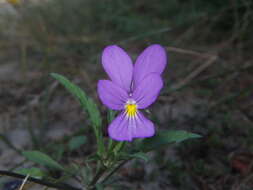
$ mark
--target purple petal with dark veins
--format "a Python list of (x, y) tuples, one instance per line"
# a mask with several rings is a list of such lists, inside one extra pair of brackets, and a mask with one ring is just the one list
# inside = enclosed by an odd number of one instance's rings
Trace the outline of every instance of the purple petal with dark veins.
[(153, 136), (155, 133), (155, 131), (154, 124), (149, 120), (140, 112), (138, 112), (136, 117), (129, 121), (129, 124), (131, 129), (131, 133), (133, 138), (144, 138)]
[(98, 95), (103, 104), (107, 106), (109, 108), (115, 110), (122, 110), (124, 109), (124, 105), (127, 100), (128, 96), (127, 92), (120, 87), (116, 84), (115, 85), (112, 81), (106, 80), (100, 80), (98, 83)]
[(130, 88), (132, 80), (133, 70), (133, 66), (131, 58), (128, 55), (123, 49), (115, 45), (110, 45), (112, 46), (107, 46), (104, 50), (102, 56), (102, 63), (104, 68), (106, 72), (109, 76), (112, 81), (117, 84), (128, 92), (130, 92)]
[(115, 118), (109, 126), (108, 131), (110, 138), (111, 138), (118, 141), (131, 141), (132, 139), (131, 131), (130, 130), (129, 126), (129, 122), (127, 118), (125, 113), (123, 112), (122, 112)]
[(165, 68), (167, 63), (167, 57), (165, 49), (161, 46), (157, 44), (155, 44), (146, 48), (138, 57), (134, 66), (133, 77), (134, 81), (134, 88), (136, 88), (139, 84), (148, 74), (153, 73), (161, 74)]
[(110, 138), (111, 138), (118, 141), (132, 141), (134, 137), (135, 138), (142, 138), (149, 137), (153, 136), (155, 132), (154, 125), (151, 121), (147, 119), (139, 112), (137, 113), (136, 117), (128, 117), (122, 112), (109, 126), (108, 131)]
[(144, 109), (151, 105), (157, 98), (161, 89), (163, 86), (163, 82), (160, 75), (158, 74), (152, 73), (145, 77), (138, 85), (135, 89), (133, 93), (132, 98), (137, 102), (138, 108), (139, 109)]

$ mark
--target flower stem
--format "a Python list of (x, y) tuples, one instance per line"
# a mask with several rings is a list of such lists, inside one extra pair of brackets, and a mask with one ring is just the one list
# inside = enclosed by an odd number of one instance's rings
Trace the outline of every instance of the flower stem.
[(119, 164), (112, 170), (111, 169), (111, 173), (110, 171), (107, 176), (103, 179), (101, 183), (105, 183), (111, 176), (125, 164), (130, 160), (125, 160), (123, 161)]
[(91, 181), (89, 185), (88, 184), (88, 188), (92, 189), (97, 182), (107, 169), (108, 168), (106, 168), (102, 166), (103, 167), (100, 167), (98, 171)]

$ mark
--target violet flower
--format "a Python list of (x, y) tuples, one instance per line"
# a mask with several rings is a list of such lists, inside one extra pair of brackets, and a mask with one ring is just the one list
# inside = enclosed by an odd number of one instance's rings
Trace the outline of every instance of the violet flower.
[(143, 115), (139, 110), (144, 109), (151, 105), (156, 99), (163, 85), (161, 74), (165, 68), (167, 62), (166, 53), (163, 47), (155, 44), (147, 47), (138, 57), (134, 66), (131, 59), (123, 49), (115, 45), (107, 46), (104, 50), (102, 56), (102, 64), (106, 72), (109, 76), (111, 80), (100, 80), (98, 83), (98, 95), (104, 105), (113, 110), (122, 110), (122, 112), (113, 120), (108, 129), (109, 136), (113, 139), (119, 141), (131, 141), (135, 138), (144, 138), (153, 136), (155, 132), (154, 124)]

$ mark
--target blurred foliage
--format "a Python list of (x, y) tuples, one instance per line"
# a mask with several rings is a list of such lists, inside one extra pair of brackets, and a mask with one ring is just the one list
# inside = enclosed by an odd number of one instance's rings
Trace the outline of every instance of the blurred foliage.
[[(212, 42), (233, 37), (237, 39), (249, 40), (251, 37), (252, 25), (248, 24), (252, 22), (252, 3), (248, 0), (222, 1), (217, 0), (211, 1), (193, 0), (189, 1), (181, 0), (172, 0), (168, 1), (160, 0), (142, 0), (138, 1), (132, 0), (127, 1), (123, 0), (103, 0), (105, 1), (81, 0), (53, 0), (40, 4), (25, 4), (20, 10), (29, 38), (33, 38), (49, 53), (65, 53), (79, 55), (88, 55), (98, 52), (97, 48), (109, 43), (124, 43), (132, 40), (141, 43), (152, 42), (161, 43), (165, 45), (173, 43), (174, 36), (169, 31), (176, 31), (179, 35), (184, 33), (186, 28), (190, 28), (186, 32), (186, 37), (195, 41), (205, 40)], [(203, 31), (199, 31), (200, 26)]]
[[(44, 69), (48, 72), (65, 72), (63, 65), (67, 66), (68, 73), (75, 73), (80, 71), (80, 63), (97, 63), (100, 50), (107, 44), (118, 44), (134, 50), (144, 47), (148, 44), (155, 43), (159, 43), (165, 46), (171, 45), (180, 46), (182, 45), (191, 47), (206, 44), (204, 43), (217, 44), (228, 41), (234, 44), (240, 44), (242, 50), (248, 50), (252, 41), (252, 33), (253, 29), (252, 25), (253, 11), (252, 2), (248, 0), (219, 1), (219, 0), (210, 1), (192, 0), (188, 1), (182, 0), (172, 0), (168, 1), (160, 0), (116, 0), (103, 0), (98, 1), (88, 0), (51, 0), (41, 3), (34, 3), (25, 0), (19, 7), (15, 6), (17, 13), (12, 15), (16, 19), (17, 25), (11, 25), (8, 21), (4, 25), (0, 23), (0, 39), (2, 39), (2, 46), (6, 50), (14, 48), (18, 48), (18, 53), (16, 54), (22, 63), (22, 69), (25, 73), (28, 67), (26, 63), (30, 61), (38, 63), (32, 65)], [(13, 23), (13, 19), (9, 15), (5, 15), (6, 19)], [(226, 51), (234, 50), (230, 47)], [(17, 30), (14, 32), (8, 32), (13, 30)], [(4, 45), (6, 40), (8, 45)]]

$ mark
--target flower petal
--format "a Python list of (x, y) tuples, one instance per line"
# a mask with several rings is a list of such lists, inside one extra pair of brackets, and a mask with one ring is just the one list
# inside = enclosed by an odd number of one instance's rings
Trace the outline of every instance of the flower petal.
[(125, 113), (123, 112), (119, 114), (120, 115), (116, 117), (109, 126), (108, 131), (110, 138), (111, 138), (118, 141), (131, 141), (132, 139), (131, 131), (129, 127), (129, 122), (127, 118)]
[(130, 119), (129, 124), (131, 129), (131, 133), (133, 138), (142, 138), (154, 136), (155, 132), (154, 124), (149, 120), (140, 112), (139, 111), (136, 117), (137, 118), (134, 118)]
[(134, 87), (138, 86), (144, 77), (145, 78), (148, 74), (153, 73), (161, 74), (165, 68), (165, 67), (167, 63), (167, 58), (165, 49), (161, 46), (157, 44), (155, 44), (146, 48), (138, 57), (134, 66), (134, 72), (133, 76), (134, 80)]
[(141, 138), (150, 137), (154, 135), (155, 131), (153, 123), (150, 120), (146, 119), (139, 111), (136, 117), (128, 118), (124, 112), (122, 112), (110, 125), (108, 129), (109, 136), (113, 139), (119, 141), (132, 141), (134, 137), (135, 138)]
[(143, 109), (147, 107), (153, 103), (156, 99), (159, 94), (160, 91), (163, 86), (163, 82), (160, 75), (153, 73), (145, 77), (139, 84), (134, 91), (132, 97), (137, 103), (138, 107), (138, 109)]
[(112, 81), (117, 84), (128, 92), (130, 91), (131, 81), (132, 83), (133, 67), (132, 61), (131, 59), (123, 49), (115, 45), (110, 45), (112, 46), (107, 46), (104, 50), (102, 56), (102, 63), (104, 68), (106, 72), (109, 76)]
[(111, 81), (107, 80), (100, 80), (98, 83), (98, 93), (99, 97), (103, 104), (110, 108), (111, 109), (116, 110), (120, 110), (124, 109), (124, 105), (127, 100), (128, 96), (127, 92)]

